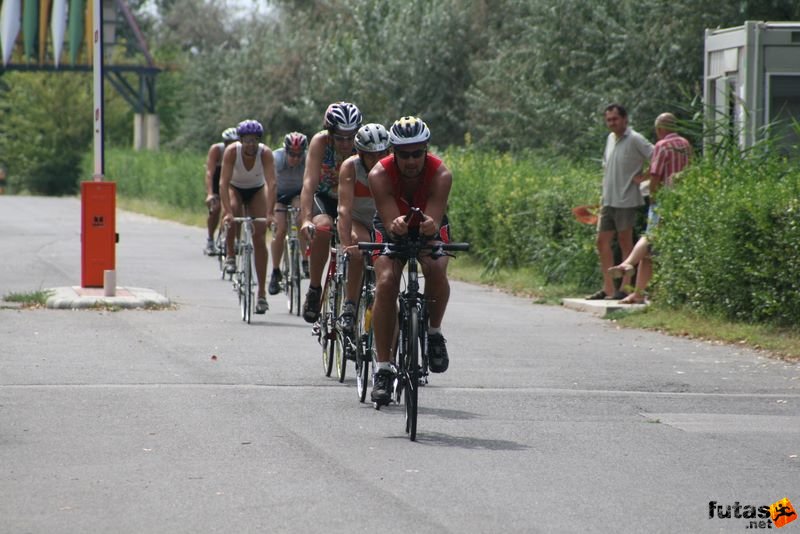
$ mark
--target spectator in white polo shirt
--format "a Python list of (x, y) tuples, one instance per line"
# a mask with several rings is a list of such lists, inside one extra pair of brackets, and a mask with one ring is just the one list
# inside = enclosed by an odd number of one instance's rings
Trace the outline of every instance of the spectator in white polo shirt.
[(598, 219), (596, 246), (598, 250), (603, 278), (603, 288), (585, 298), (592, 300), (613, 299), (622, 299), (628, 295), (621, 290), (631, 283), (631, 273), (626, 273), (619, 290), (615, 289), (614, 280), (609, 270), (614, 264), (612, 244), (616, 236), (623, 257), (628, 257), (633, 247), (633, 230), (638, 213), (645, 202), (638, 185), (643, 181), (644, 166), (653, 153), (653, 145), (640, 134), (629, 127), (627, 111), (620, 104), (611, 104), (605, 108), (605, 121), (610, 132), (607, 138), (603, 159), (604, 172), (601, 207)]

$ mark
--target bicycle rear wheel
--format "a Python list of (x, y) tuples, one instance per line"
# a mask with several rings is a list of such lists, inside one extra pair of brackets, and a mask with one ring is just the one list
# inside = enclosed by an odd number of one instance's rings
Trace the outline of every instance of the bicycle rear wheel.
[(335, 345), (334, 339), (335, 337), (335, 319), (332, 319), (333, 311), (333, 304), (331, 296), (330, 285), (329, 281), (326, 281), (322, 296), (322, 308), (319, 316), (320, 330), (320, 340), (322, 347), (322, 353), (323, 371), (328, 378), (331, 374), (333, 366)]
[(281, 282), (282, 288), (287, 297), (289, 296), (290, 288), (291, 265), (290, 262), (290, 239), (287, 237), (284, 242), (282, 258), (280, 263), (281, 267)]
[(407, 330), (405, 340), (403, 368), (404, 382), (404, 401), (406, 409), (406, 432), (412, 442), (416, 440), (418, 406), (419, 374), (419, 317), (417, 308), (411, 308), (408, 318)]

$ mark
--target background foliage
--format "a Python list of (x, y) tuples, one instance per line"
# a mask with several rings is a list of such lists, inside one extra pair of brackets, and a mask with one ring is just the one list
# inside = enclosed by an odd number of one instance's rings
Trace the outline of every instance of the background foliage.
[(742, 321), (772, 322), (783, 325), (795, 325), (800, 314), (800, 173), (795, 162), (784, 159), (763, 144), (745, 156), (733, 149), (703, 158), (683, 174), (678, 186), (659, 202), (666, 222), (659, 227), (655, 237), (657, 255), (656, 281), (660, 300), (672, 305), (683, 305)]
[[(202, 210), (202, 165), (206, 150), (223, 129), (249, 117), (264, 122), (268, 138), (278, 139), (290, 129), (313, 133), (321, 127), (322, 112), (330, 102), (343, 99), (358, 103), (368, 121), (388, 123), (404, 114), (420, 114), (432, 128), (435, 143), (456, 175), (450, 213), (457, 238), (472, 241), (488, 269), (532, 265), (550, 281), (589, 287), (599, 280), (593, 228), (572, 221), (570, 207), (596, 202), (600, 180), (599, 158), (605, 134), (601, 111), (610, 100), (627, 106), (634, 127), (652, 139), (652, 119), (668, 109), (690, 124), (699, 111), (704, 29), (740, 25), (747, 20), (800, 20), (800, 4), (794, 0), (466, 0), (273, 0), (252, 11), (209, 0), (131, 0), (158, 64), (165, 69), (158, 79), (158, 111), (161, 121), (162, 153), (135, 153), (121, 148), (131, 144), (131, 110), (111, 88), (106, 88), (107, 175), (115, 178), (121, 195), (167, 202), (179, 209)], [(666, 223), (656, 236), (659, 266), (654, 286), (662, 301), (742, 319), (792, 324), (800, 311), (799, 175), (789, 162), (758, 148), (745, 155), (715, 147), (704, 153), (674, 192), (662, 200)], [(90, 76), (75, 74), (52, 75), (0, 71), (0, 165), (7, 167), (12, 191), (70, 195), (90, 173), (91, 113)], [(122, 31), (118, 61), (136, 61), (130, 35)]]
[[(600, 111), (612, 99), (628, 106), (635, 126), (648, 135), (653, 116), (668, 109), (683, 112), (700, 91), (704, 29), (738, 25), (747, 20), (800, 20), (800, 4), (793, 0), (598, 0), (326, 0), (260, 0), (250, 9), (235, 9), (221, 0), (130, 0), (156, 60), (165, 70), (159, 77), (157, 106), (162, 126), (161, 138), (164, 149), (205, 149), (224, 129), (247, 117), (260, 119), (273, 139), (295, 129), (311, 134), (321, 127), (322, 112), (330, 102), (343, 99), (357, 103), (369, 121), (388, 123), (404, 114), (420, 114), (429, 124), (439, 147), (465, 144), (501, 151), (540, 148), (577, 158), (596, 157), (604, 132)], [(7, 167), (16, 189), (52, 194), (73, 192), (78, 178), (75, 163), (91, 142), (91, 129), (85, 125), (89, 78), (73, 74), (58, 76), (15, 72), (0, 75), (1, 165)], [(109, 87), (106, 131), (109, 144), (131, 143), (131, 113)], [(136, 62), (137, 54), (131, 34), (122, 26), (116, 62)], [(42, 147), (30, 142), (30, 130), (54, 137)], [(55, 135), (66, 123), (73, 124), (67, 136)], [(42, 76), (56, 83), (52, 90), (45, 89)], [(61, 162), (40, 162), (54, 152)]]

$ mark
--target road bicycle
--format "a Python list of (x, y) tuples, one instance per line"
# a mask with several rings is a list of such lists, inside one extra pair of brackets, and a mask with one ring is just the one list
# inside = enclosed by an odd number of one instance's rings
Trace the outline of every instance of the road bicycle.
[(287, 219), (287, 232), (285, 238), (283, 257), (281, 263), (282, 279), (280, 284), (288, 299), (287, 305), (290, 314), (301, 315), (301, 280), (303, 275), (301, 269), (301, 256), (303, 252), (300, 245), (297, 218), (300, 208), (289, 206), (285, 208), (277, 208), (275, 212), (285, 212)]
[(241, 318), (249, 324), (251, 323), (256, 283), (254, 279), (254, 255), (253, 235), (255, 222), (266, 222), (267, 218), (254, 218), (246, 215), (245, 217), (234, 217), (233, 221), (240, 224), (242, 235), (239, 245), (236, 251), (236, 269), (232, 277), (234, 289), (238, 295), (241, 312)]
[(338, 318), (341, 313), (344, 299), (343, 295), (346, 278), (347, 256), (338, 244), (334, 226), (319, 226), (312, 230), (312, 234), (316, 231), (326, 232), (331, 234), (329, 261), (321, 296), (321, 310), (317, 321), (312, 329), (312, 333), (318, 336), (319, 343), (322, 347), (322, 360), (325, 376), (331, 376), (335, 361), (339, 381), (343, 382), (345, 376), (346, 358), (343, 352), (341, 334), (338, 325)]
[[(407, 278), (405, 288), (399, 295), (398, 324), (396, 375), (393, 396), (396, 403), (405, 402), (405, 430), (411, 441), (416, 441), (418, 405), (418, 393), (420, 385), (427, 382), (428, 370), (428, 342), (427, 334), (428, 314), (427, 301), (420, 291), (418, 271), (418, 258), (421, 253), (427, 253), (434, 258), (449, 255), (448, 251), (469, 251), (469, 243), (448, 243), (432, 242), (427, 237), (410, 237), (399, 241), (383, 243), (373, 243), (359, 242), (358, 247), (362, 250), (381, 250), (383, 253), (406, 262), (406, 274)], [(407, 221), (415, 212), (422, 216), (422, 212), (416, 208), (412, 209), (406, 217)], [(374, 403), (375, 409), (380, 409), (381, 404)]]

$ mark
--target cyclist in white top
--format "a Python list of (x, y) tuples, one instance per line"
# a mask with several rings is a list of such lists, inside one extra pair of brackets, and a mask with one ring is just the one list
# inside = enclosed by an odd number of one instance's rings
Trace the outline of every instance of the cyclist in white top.
[[(239, 141), (228, 146), (224, 151), (220, 183), (220, 194), (223, 212), (223, 219), (230, 229), (234, 227), (234, 217), (244, 216), (244, 208), (247, 207), (247, 215), (254, 218), (266, 218), (267, 222), (255, 222), (253, 239), (255, 264), (258, 287), (258, 297), (255, 313), (264, 314), (268, 308), (266, 297), (266, 274), (267, 260), (266, 231), (268, 224), (274, 220), (274, 209), (276, 201), (276, 178), (272, 151), (260, 141), (263, 136), (263, 126), (256, 120), (244, 120), (237, 127)], [(226, 243), (226, 272), (235, 273), (234, 243), (236, 232), (228, 232)]]
[(340, 242), (351, 257), (347, 271), (346, 296), (339, 322), (342, 329), (352, 335), (355, 322), (356, 306), (358, 301), (363, 271), (363, 263), (357, 248), (358, 241), (370, 241), (376, 209), (367, 178), (368, 173), (380, 160), (388, 155), (390, 147), (389, 134), (382, 124), (369, 123), (361, 127), (356, 134), (355, 143), (357, 154), (347, 159), (343, 162), (339, 172), (339, 192), (337, 229)]

